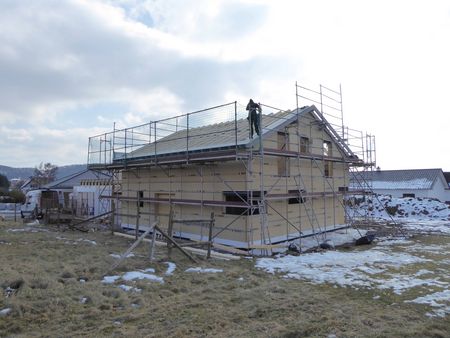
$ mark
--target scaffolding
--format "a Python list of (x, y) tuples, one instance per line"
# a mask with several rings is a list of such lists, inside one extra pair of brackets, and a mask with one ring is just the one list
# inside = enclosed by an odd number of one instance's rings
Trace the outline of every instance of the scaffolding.
[[(110, 171), (111, 176), (109, 193), (101, 197), (114, 201), (114, 221), (137, 231), (145, 231), (149, 225), (158, 220), (162, 228), (168, 229), (171, 218), (190, 220), (174, 224), (169, 235), (199, 241), (210, 239), (218, 243), (250, 251), (268, 254), (282, 243), (300, 239), (306, 236), (314, 236), (319, 244), (325, 240), (327, 232), (353, 224), (355, 217), (346, 210), (344, 197), (349, 193), (349, 171), (358, 173), (375, 167), (375, 137), (344, 127), (341, 89), (334, 91), (321, 85), (318, 92), (296, 84), (297, 107), (293, 111), (278, 109), (260, 102), (263, 112), (259, 115), (261, 130), (260, 136), (250, 139), (248, 115), (244, 105), (234, 102), (137, 126), (98, 135), (89, 139), (88, 162), (89, 169)], [(208, 217), (211, 212), (215, 212), (216, 218), (212, 237), (201, 220)], [(367, 192), (370, 183), (363, 181), (357, 192)], [(319, 105), (302, 105), (302, 101)]]
[[(339, 84), (339, 90), (330, 89), (320, 83), (318, 91), (296, 84), (297, 108), (300, 102), (304, 102), (316, 104), (320, 105), (320, 110), (334, 130), (338, 132), (340, 137), (360, 160), (349, 164), (349, 177), (346, 186), (348, 189), (344, 196), (344, 200), (345, 206), (354, 206), (359, 202), (367, 200), (371, 205), (377, 196), (373, 193), (372, 173), (376, 168), (376, 144), (375, 135), (364, 133), (363, 131), (350, 128), (344, 124), (344, 119), (342, 93), (342, 88)], [(354, 207), (346, 208), (346, 222), (351, 225), (355, 226), (360, 223), (373, 223), (374, 219), (370, 212), (371, 206), (363, 210)]]

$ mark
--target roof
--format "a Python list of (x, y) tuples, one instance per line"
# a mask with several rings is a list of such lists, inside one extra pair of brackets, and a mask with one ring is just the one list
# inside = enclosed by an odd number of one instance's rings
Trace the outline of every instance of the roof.
[(379, 170), (371, 172), (359, 172), (357, 177), (355, 173), (351, 173), (350, 178), (350, 187), (355, 189), (358, 184), (358, 181), (366, 181), (372, 188), (374, 190), (380, 189), (385, 190), (426, 190), (431, 189), (436, 181), (442, 180), (444, 185), (445, 180), (441, 169), (409, 169), (405, 170)]
[(49, 183), (43, 186), (44, 189), (73, 189), (74, 186), (79, 185), (82, 180), (87, 179), (92, 179), (105, 178), (109, 177), (109, 176), (101, 172), (86, 169), (81, 171), (64, 177), (55, 181)]
[[(207, 151), (239, 147), (251, 147), (252, 143), (259, 142), (256, 138), (250, 140), (249, 135), (248, 119), (243, 118), (242, 119), (219, 123), (200, 127), (181, 130), (170, 134), (152, 143), (145, 145), (138, 149), (127, 154), (127, 158), (140, 158), (180, 153), (186, 152)], [(292, 111), (281, 111), (273, 114), (263, 115), (262, 122), (262, 137), (266, 136), (275, 131), (279, 130), (295, 121), (299, 115), (304, 115), (311, 112), (316, 119), (321, 119), (327, 124), (325, 119), (315, 106), (306, 106)], [(338, 135), (325, 129), (328, 134), (336, 141), (339, 149), (348, 156), (352, 157), (356, 157), (350, 149), (344, 144), (342, 140), (337, 140)], [(124, 157), (123, 153), (114, 153), (114, 160), (122, 160)]]

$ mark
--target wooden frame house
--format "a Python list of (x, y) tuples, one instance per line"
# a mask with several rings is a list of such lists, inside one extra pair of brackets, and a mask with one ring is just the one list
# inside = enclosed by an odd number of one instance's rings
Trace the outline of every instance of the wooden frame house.
[(109, 170), (116, 179), (111, 180), (113, 195), (103, 197), (120, 200), (120, 211), (121, 227), (144, 230), (158, 218), (161, 229), (168, 230), (168, 226), (174, 219), (183, 221), (173, 223), (170, 231), (173, 236), (199, 241), (208, 240), (208, 228), (202, 220), (214, 215), (213, 242), (250, 250), (260, 248), (314, 234), (322, 233), (347, 226), (343, 197), (348, 189), (349, 166), (361, 166), (364, 162), (359, 158), (314, 105), (295, 109), (291, 111), (271, 111), (266, 107), (261, 115), (262, 135), (249, 138), (249, 125), (244, 107), (235, 102), (228, 104), (135, 127), (111, 132), (90, 138), (88, 165), (90, 169)]

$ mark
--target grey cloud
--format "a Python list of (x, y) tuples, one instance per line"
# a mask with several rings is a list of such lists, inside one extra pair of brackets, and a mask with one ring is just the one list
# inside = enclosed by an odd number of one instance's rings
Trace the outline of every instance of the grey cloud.
[[(37, 106), (43, 107), (62, 102), (83, 102), (91, 100), (114, 100), (117, 93), (122, 89), (135, 90), (141, 92), (163, 86), (184, 100), (186, 109), (195, 109), (207, 104), (220, 102), (225, 91), (231, 88), (252, 91), (256, 82), (270, 73), (270, 65), (277, 61), (263, 58), (242, 62), (224, 62), (203, 58), (185, 57), (174, 51), (164, 50), (158, 47), (156, 42), (148, 38), (133, 37), (103, 22), (99, 22), (98, 17), (71, 2), (40, 1), (39, 3), (10, 2), (1, 10), (0, 19), (6, 26), (5, 31), (13, 35), (0, 34), (0, 44), (14, 52), (10, 55), (0, 54), (0, 111), (30, 116)], [(226, 17), (238, 11), (236, 7), (230, 7), (220, 20), (226, 21)], [(266, 69), (266, 74), (261, 73), (258, 69)]]

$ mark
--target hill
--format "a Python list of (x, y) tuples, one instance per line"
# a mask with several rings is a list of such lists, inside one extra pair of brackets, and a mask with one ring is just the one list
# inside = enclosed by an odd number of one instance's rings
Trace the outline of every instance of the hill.
[[(17, 168), (6, 166), (0, 165), (0, 173), (6, 176), (10, 180), (14, 178), (27, 179), (34, 174), (34, 168)], [(67, 165), (58, 167), (57, 175), (57, 179), (70, 175), (83, 170), (87, 167), (85, 164), (75, 164), (73, 165)]]

